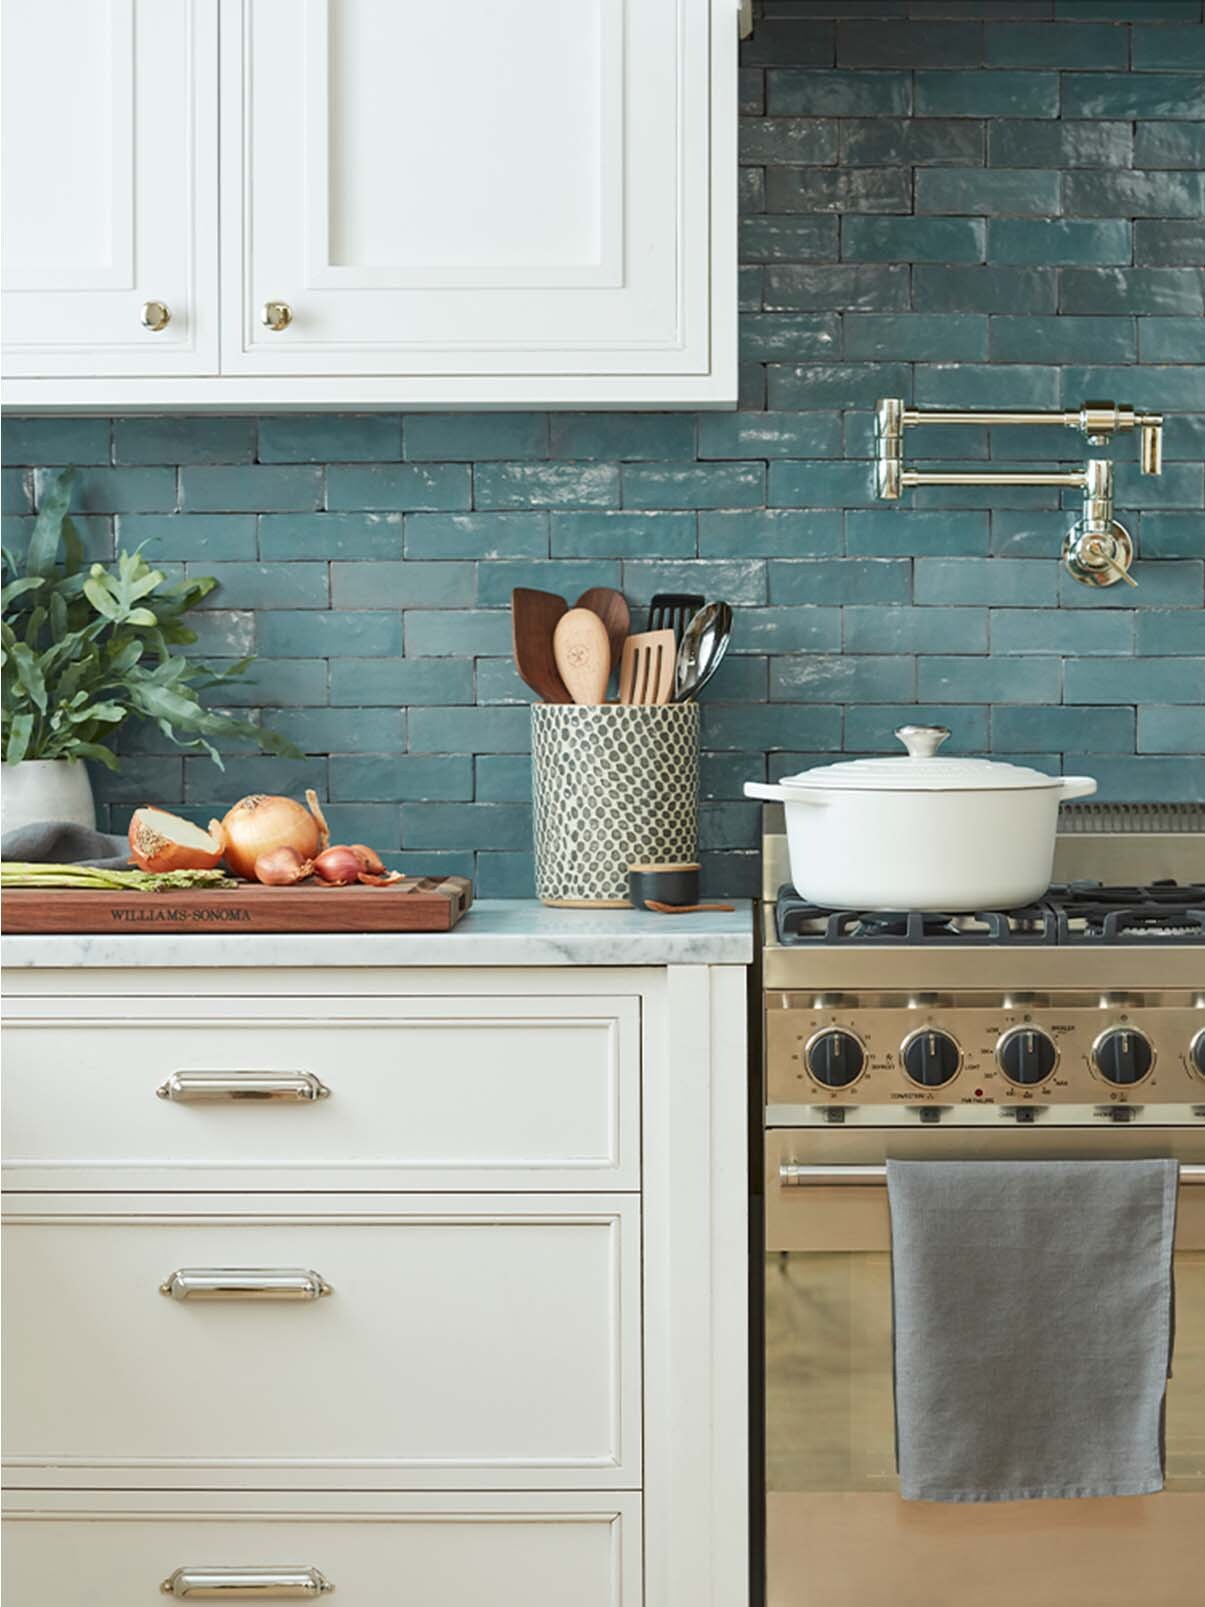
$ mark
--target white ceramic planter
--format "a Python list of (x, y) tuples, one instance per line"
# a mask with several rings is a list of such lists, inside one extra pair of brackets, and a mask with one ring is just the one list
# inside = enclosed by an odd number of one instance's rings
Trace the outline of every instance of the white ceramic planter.
[(0, 791), (0, 832), (5, 833), (38, 821), (50, 820), (66, 822), (96, 829), (95, 807), (89, 774), (83, 761), (55, 760), (27, 760), (15, 765), (3, 764)]
[(958, 911), (1019, 908), (1044, 894), (1051, 881), (1059, 803), (1096, 792), (1093, 778), (1048, 776), (1029, 768), (982, 760), (940, 759), (932, 755), (947, 733), (942, 728), (906, 728), (897, 733), (910, 749), (910, 758), (851, 761), (801, 773), (777, 784), (745, 783), (745, 795), (784, 803), (792, 880), (800, 896), (819, 906), (844, 909)]

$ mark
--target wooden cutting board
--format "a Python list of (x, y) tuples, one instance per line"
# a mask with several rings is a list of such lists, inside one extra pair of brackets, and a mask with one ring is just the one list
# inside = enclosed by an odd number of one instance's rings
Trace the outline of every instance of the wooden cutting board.
[(446, 931), (453, 928), (472, 903), (472, 884), (467, 878), (451, 876), (409, 879), (383, 887), (325, 887), (307, 883), (291, 887), (271, 887), (248, 883), (234, 888), (198, 889), (159, 893), (65, 889), (6, 889), (0, 896), (0, 915), (5, 935), (146, 933), (153, 932), (221, 933), (384, 932)]

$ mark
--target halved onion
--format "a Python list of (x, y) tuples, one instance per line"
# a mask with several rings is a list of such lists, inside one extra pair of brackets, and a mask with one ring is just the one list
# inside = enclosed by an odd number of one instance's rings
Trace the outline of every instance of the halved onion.
[(132, 861), (140, 870), (153, 873), (214, 868), (222, 857), (226, 845), (214, 822), (208, 831), (177, 815), (152, 807), (143, 807), (136, 810), (131, 820), (128, 834)]

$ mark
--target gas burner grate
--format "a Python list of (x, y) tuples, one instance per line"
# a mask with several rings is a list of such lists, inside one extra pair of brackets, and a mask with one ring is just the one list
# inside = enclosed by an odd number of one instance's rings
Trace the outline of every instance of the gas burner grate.
[(1107, 887), (1092, 882), (1053, 887), (1035, 904), (1011, 910), (956, 913), (833, 910), (807, 903), (788, 884), (779, 889), (776, 906), (777, 940), (784, 946), (830, 945), (1079, 946), (1137, 943), (1148, 945), (1205, 944), (1205, 886), (1159, 882), (1143, 887)]

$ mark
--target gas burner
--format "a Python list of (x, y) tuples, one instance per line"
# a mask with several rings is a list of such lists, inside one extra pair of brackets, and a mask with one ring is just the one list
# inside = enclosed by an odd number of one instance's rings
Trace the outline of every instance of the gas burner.
[(776, 908), (776, 932), (782, 946), (833, 945), (1022, 945), (1199, 944), (1205, 941), (1205, 885), (1157, 883), (1142, 887), (1109, 887), (1091, 882), (1052, 887), (1038, 903), (1017, 909), (956, 913), (833, 910), (806, 903), (788, 884), (780, 888)]

